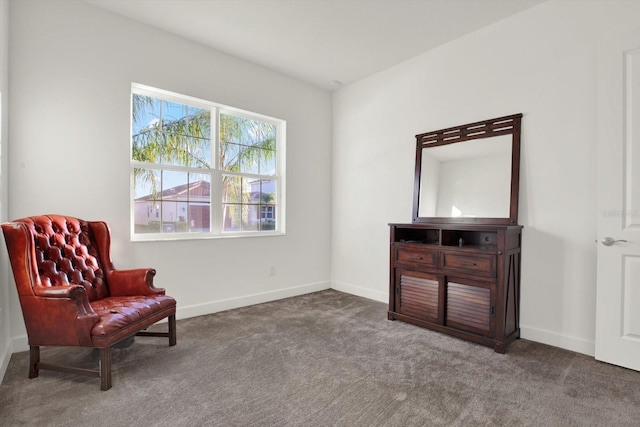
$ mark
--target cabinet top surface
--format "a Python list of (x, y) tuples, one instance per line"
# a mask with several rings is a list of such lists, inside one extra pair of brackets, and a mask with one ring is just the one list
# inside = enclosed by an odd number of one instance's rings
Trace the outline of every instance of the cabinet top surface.
[(480, 231), (487, 230), (520, 230), (524, 227), (520, 225), (478, 224), (473, 224), (431, 223), (389, 223), (389, 227), (400, 228), (427, 229), (431, 229), (435, 228), (447, 230), (476, 230)]

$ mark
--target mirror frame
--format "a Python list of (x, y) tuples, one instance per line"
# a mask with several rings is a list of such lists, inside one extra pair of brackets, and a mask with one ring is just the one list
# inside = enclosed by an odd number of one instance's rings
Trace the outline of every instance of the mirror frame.
[[(516, 225), (518, 216), (520, 157), (521, 119), (523, 115), (519, 113), (514, 115), (506, 116), (420, 134), (416, 135), (416, 156), (414, 180), (413, 215), (413, 223), (423, 223), (427, 222), (438, 223)], [(434, 147), (472, 140), (500, 136), (503, 135), (512, 135), (512, 147), (510, 205), (509, 217), (499, 218), (465, 217), (419, 217), (419, 201), (421, 176), (422, 150)]]

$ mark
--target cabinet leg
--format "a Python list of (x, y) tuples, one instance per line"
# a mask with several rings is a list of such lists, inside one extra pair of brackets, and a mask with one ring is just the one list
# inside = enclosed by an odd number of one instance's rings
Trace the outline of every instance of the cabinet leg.
[(388, 312), (388, 320), (392, 320), (391, 321), (395, 320), (395, 318), (393, 314), (394, 313)]

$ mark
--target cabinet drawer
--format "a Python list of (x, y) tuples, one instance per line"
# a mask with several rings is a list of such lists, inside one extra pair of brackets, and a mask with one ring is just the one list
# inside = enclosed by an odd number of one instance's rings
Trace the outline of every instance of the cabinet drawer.
[(491, 277), (495, 277), (496, 273), (496, 255), (466, 254), (442, 252), (443, 264), (443, 268), (446, 270), (452, 270), (460, 272), (467, 272), (482, 276)]
[(396, 259), (398, 262), (415, 263), (428, 266), (437, 267), (437, 256), (438, 252), (436, 249), (415, 247), (396, 247)]

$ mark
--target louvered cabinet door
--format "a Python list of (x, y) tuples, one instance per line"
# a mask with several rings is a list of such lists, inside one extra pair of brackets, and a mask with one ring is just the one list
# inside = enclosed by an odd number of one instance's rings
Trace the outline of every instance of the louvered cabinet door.
[(446, 283), (446, 304), (445, 325), (454, 328), (471, 332), (485, 336), (492, 336), (492, 309), (491, 287), (487, 285), (471, 285), (457, 282), (452, 279)]
[(400, 269), (396, 271), (396, 312), (418, 319), (433, 322), (437, 322), (440, 317), (439, 307), (441, 306), (439, 302), (441, 298), (442, 281), (441, 276), (427, 273)]

